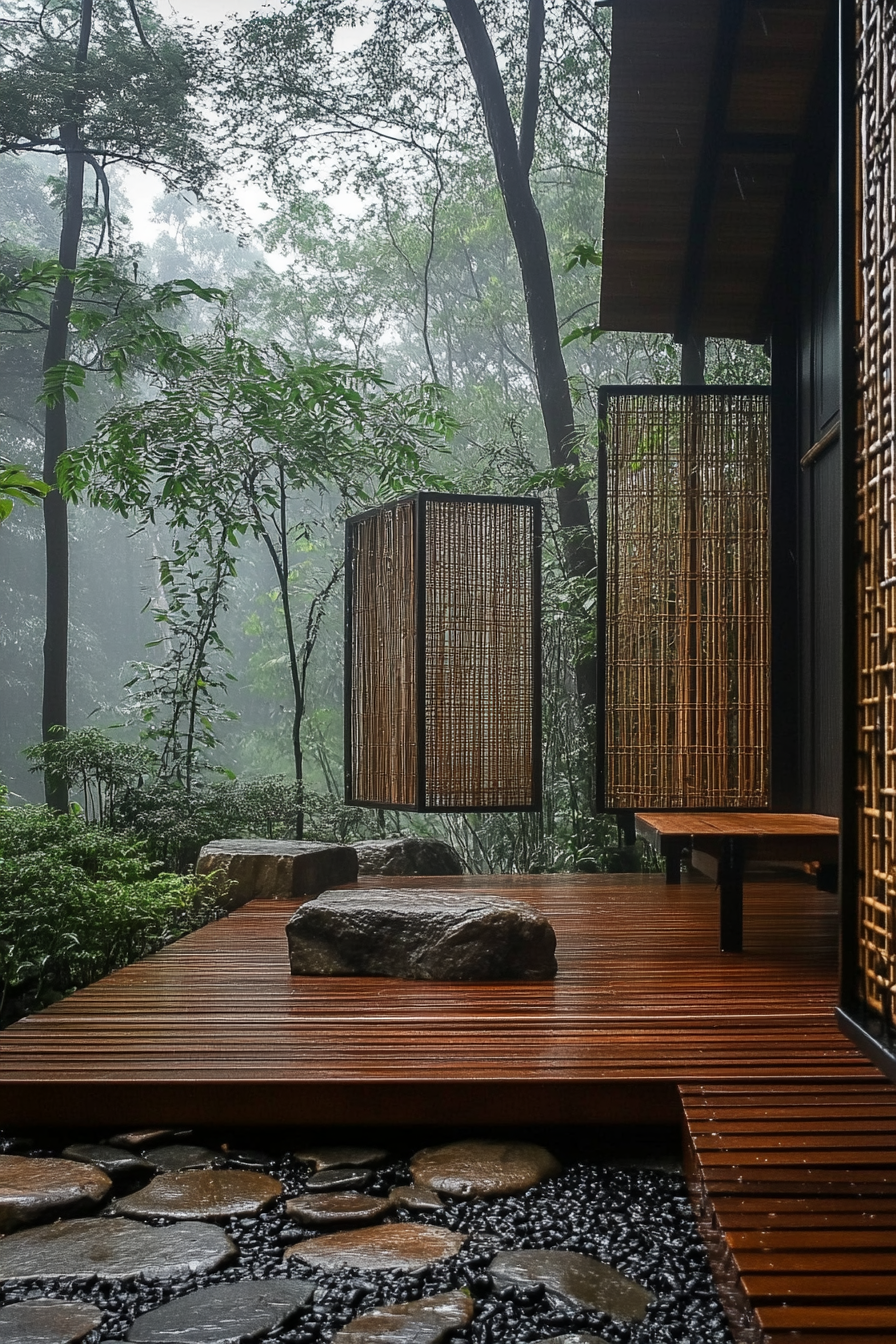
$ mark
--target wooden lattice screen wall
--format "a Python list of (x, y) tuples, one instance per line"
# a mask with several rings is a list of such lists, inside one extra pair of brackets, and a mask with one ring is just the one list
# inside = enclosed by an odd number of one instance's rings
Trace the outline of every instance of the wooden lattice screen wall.
[(541, 806), (541, 658), (540, 613), (541, 505), (537, 500), (422, 493), (353, 518), (347, 523), (346, 652), (346, 798), (355, 804), (422, 811), (533, 811)]
[(602, 603), (598, 652), (603, 698), (597, 772), (607, 809), (762, 808), (769, 802), (769, 462), (770, 406), (767, 387), (624, 387), (602, 389), (599, 509)]
[(896, 195), (894, 104), (896, 97), (896, 14), (880, 0), (864, 0), (857, 6), (859, 21), (858, 70), (859, 259), (858, 282), (860, 389), (858, 452), (858, 522), (860, 562), (858, 587), (859, 799), (860, 808), (858, 865), (860, 990), (869, 1008), (892, 1021), (896, 1006), (896, 795), (896, 511), (894, 431), (896, 384), (894, 368), (896, 309), (894, 302), (896, 227), (893, 202)]

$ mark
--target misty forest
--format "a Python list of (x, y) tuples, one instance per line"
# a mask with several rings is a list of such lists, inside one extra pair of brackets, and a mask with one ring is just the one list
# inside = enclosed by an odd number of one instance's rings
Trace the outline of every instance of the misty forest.
[[(612, 871), (649, 862), (593, 805), (595, 552), (593, 507), (599, 386), (679, 381), (682, 349), (665, 337), (599, 330), (600, 237), (611, 26), (608, 6), (576, 0), (286, 0), (223, 17), (228, 7), (191, 0), (2, 0), (0, 33), (0, 1020), (7, 1021), (210, 918), (215, 892), (193, 870), (200, 846), (223, 835), (337, 841), (417, 833), (450, 841), (470, 872)], [(417, 815), (346, 806), (343, 800), (343, 585), (345, 517), (415, 490), (540, 496), (543, 515), (544, 806), (540, 813)], [(708, 341), (706, 381), (765, 382), (769, 370), (763, 348)]]

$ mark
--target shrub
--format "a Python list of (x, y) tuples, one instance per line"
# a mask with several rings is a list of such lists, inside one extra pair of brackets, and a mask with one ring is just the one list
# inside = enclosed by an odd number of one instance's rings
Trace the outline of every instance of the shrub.
[(214, 880), (157, 872), (141, 842), (85, 823), (82, 818), (33, 807), (8, 808), (0, 801), (0, 1026), (44, 1006), (123, 965), (149, 953), (207, 922), (219, 912)]

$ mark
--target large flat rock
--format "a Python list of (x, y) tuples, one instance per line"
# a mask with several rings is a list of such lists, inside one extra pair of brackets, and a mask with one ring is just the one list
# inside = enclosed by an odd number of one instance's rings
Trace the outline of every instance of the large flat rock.
[(237, 1247), (221, 1228), (200, 1222), (155, 1227), (122, 1218), (101, 1217), (64, 1221), (25, 1230), (0, 1239), (0, 1282), (36, 1278), (80, 1279), (95, 1276), (104, 1280), (129, 1279), (141, 1275), (150, 1280), (169, 1280), (191, 1273), (211, 1272), (237, 1257)]
[(110, 1177), (96, 1167), (78, 1161), (50, 1158), (34, 1158), (0, 1153), (0, 1235), (34, 1223), (48, 1216), (58, 1216), (95, 1207), (108, 1195), (112, 1187)]
[(282, 1193), (282, 1184), (264, 1173), (242, 1170), (187, 1170), (158, 1175), (142, 1189), (117, 1201), (116, 1211), (129, 1217), (219, 1221), (232, 1217), (248, 1217), (256, 1215)]
[(643, 1321), (648, 1306), (656, 1300), (653, 1293), (596, 1258), (567, 1250), (517, 1250), (498, 1253), (488, 1267), (496, 1288), (513, 1285), (530, 1286), (541, 1283), (547, 1293), (576, 1308), (609, 1314), (625, 1321)]
[(218, 1284), (188, 1293), (138, 1317), (126, 1337), (133, 1344), (236, 1344), (255, 1339), (286, 1324), (311, 1298), (315, 1286), (312, 1282), (280, 1279)]
[(86, 1163), (98, 1168), (111, 1177), (154, 1171), (153, 1166), (143, 1158), (128, 1149), (102, 1144), (77, 1143), (68, 1146), (63, 1152), (62, 1156), (75, 1162)]
[(356, 1318), (336, 1334), (333, 1344), (442, 1344), (454, 1331), (464, 1329), (472, 1319), (474, 1310), (472, 1298), (464, 1292), (454, 1291), (405, 1303), (386, 1304)]
[(218, 873), (231, 884), (223, 898), (225, 908), (232, 910), (255, 898), (295, 900), (318, 893), (329, 887), (356, 881), (359, 861), (353, 847), (310, 842), (227, 839), (208, 844), (200, 851), (196, 871), (201, 874)]
[(353, 1192), (342, 1192), (301, 1195), (287, 1200), (285, 1210), (288, 1216), (305, 1226), (316, 1227), (351, 1224), (365, 1225), (378, 1221), (394, 1206), (389, 1198), (377, 1198)]
[(312, 1145), (294, 1151), (294, 1157), (299, 1161), (313, 1164), (317, 1171), (338, 1168), (376, 1167), (387, 1161), (389, 1157), (388, 1151), (379, 1147), (364, 1145)]
[(505, 1142), (486, 1140), (466, 1140), (421, 1150), (412, 1157), (410, 1165), (415, 1182), (441, 1193), (461, 1198), (510, 1195), (528, 1189), (547, 1177), (559, 1174), (561, 1166), (549, 1151), (539, 1145), (526, 1142)]
[(0, 1344), (76, 1344), (102, 1323), (103, 1313), (94, 1306), (80, 1302), (51, 1299), (31, 1299), (25, 1302), (10, 1304), (0, 1310)]
[(286, 926), (291, 968), (293, 975), (329, 976), (358, 975), (446, 981), (526, 981), (551, 979), (556, 973), (555, 934), (550, 922), (525, 902), (473, 892), (416, 889), (360, 888), (353, 891), (328, 892), (302, 905)]
[(284, 1259), (296, 1257), (325, 1272), (337, 1271), (344, 1268), (368, 1271), (395, 1269), (411, 1272), (455, 1255), (467, 1240), (466, 1236), (443, 1228), (422, 1224), (400, 1223), (312, 1237), (286, 1249)]
[(463, 864), (457, 851), (445, 841), (419, 837), (400, 837), (396, 838), (358, 842), (354, 846), (358, 855), (358, 875), (419, 876), (461, 875), (464, 871)]

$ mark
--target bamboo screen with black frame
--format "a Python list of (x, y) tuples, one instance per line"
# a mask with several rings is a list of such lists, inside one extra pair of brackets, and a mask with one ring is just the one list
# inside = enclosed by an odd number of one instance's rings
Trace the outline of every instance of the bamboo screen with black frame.
[(896, 229), (892, 206), (896, 192), (896, 136), (893, 123), (896, 80), (896, 36), (891, 9), (877, 0), (863, 0), (858, 6), (858, 137), (859, 263), (857, 276), (859, 324), (858, 491), (858, 803), (858, 989), (865, 1006), (892, 1028), (896, 1014), (896, 502), (894, 433), (896, 429), (896, 306), (894, 302)]
[(536, 499), (419, 494), (349, 519), (346, 530), (346, 639), (345, 770), (347, 802), (360, 805), (421, 811), (534, 811), (541, 807), (541, 504)]
[(764, 808), (769, 802), (770, 601), (769, 490), (770, 399), (767, 387), (607, 387), (600, 391), (599, 531), (599, 661), (598, 791), (607, 810)]

